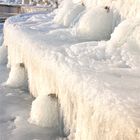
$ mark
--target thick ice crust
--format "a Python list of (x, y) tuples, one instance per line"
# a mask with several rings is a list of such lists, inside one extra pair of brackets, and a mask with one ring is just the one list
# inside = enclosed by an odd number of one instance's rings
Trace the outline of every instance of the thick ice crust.
[[(25, 67), (27, 71), (30, 91), (32, 95), (38, 98), (37, 102), (43, 95), (47, 95), (51, 93), (56, 93), (58, 97), (64, 117), (65, 127), (66, 131), (70, 131), (69, 139), (82, 140), (140, 140), (140, 94), (139, 96), (140, 86), (139, 74), (140, 66), (140, 49), (139, 51), (140, 43), (140, 37), (139, 33), (140, 29), (139, 9), (138, 7), (139, 1), (135, 0), (131, 1), (127, 1), (117, 0), (118, 1), (104, 0), (102, 4), (101, 1), (97, 0), (94, 4), (94, 6), (98, 5), (99, 9), (99, 17), (101, 12), (104, 8), (104, 6), (109, 5), (112, 15), (111, 24), (112, 31), (111, 38), (108, 38), (108, 41), (96, 41), (92, 38), (93, 41), (88, 42), (88, 39), (79, 37), (75, 32), (75, 28), (80, 27), (80, 22), (84, 21), (83, 16), (78, 16), (75, 20), (71, 17), (72, 22), (71, 26), (66, 28), (63, 24), (59, 25), (53, 19), (55, 13), (47, 14), (36, 14), (22, 15), (8, 19), (5, 24), (4, 33), (4, 44), (8, 46), (8, 61), (10, 66), (13, 67), (20, 63), (24, 63)], [(88, 9), (93, 0), (88, 0), (84, 2)], [(119, 13), (119, 16), (115, 14), (116, 8)], [(84, 16), (90, 11), (86, 9)], [(40, 112), (44, 112), (44, 108), (41, 109)], [(92, 32), (89, 33), (91, 36)]]

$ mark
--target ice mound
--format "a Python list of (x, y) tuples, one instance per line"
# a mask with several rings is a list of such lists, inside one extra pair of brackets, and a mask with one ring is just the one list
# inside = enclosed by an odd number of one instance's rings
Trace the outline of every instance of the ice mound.
[(73, 4), (71, 0), (66, 0), (68, 1), (63, 1), (60, 5), (58, 10), (56, 10), (57, 13), (54, 19), (54, 22), (58, 24), (63, 24), (63, 19), (67, 13), (67, 10), (72, 8), (73, 6)]
[(21, 65), (23, 64), (16, 64), (12, 66), (11, 69), (8, 80), (7, 79), (6, 85), (10, 86), (11, 87), (25, 87), (26, 88), (28, 84), (27, 79), (27, 74), (25, 70), (24, 66)]
[(76, 32), (76, 35), (80, 38), (84, 39), (85, 40), (95, 40), (93, 41), (107, 40), (109, 39), (112, 32), (113, 13), (109, 10), (111, 9), (106, 9), (103, 7), (94, 7), (86, 11), (80, 19), (78, 24), (77, 24), (75, 28)]
[(58, 13), (55, 18), (54, 21), (59, 24), (61, 24), (65, 26), (69, 26), (76, 20), (76, 16), (77, 18), (79, 14), (80, 15), (81, 12), (84, 11), (85, 7), (83, 5), (79, 4), (76, 4), (72, 6), (67, 9), (66, 10), (64, 16), (60, 11), (60, 14)]
[(42, 95), (38, 96), (32, 103), (32, 106), (30, 116), (30, 120), (29, 118), (30, 123), (31, 123), (42, 126), (43, 127), (57, 127), (58, 125), (58, 113), (59, 115), (58, 108), (58, 103), (56, 98), (51, 97), (47, 95)]
[(112, 46), (119, 47), (127, 41), (130, 40), (135, 40), (138, 44), (140, 40), (139, 35), (138, 31), (139, 33), (140, 24), (140, 18), (130, 18), (132, 19), (127, 19), (121, 22), (115, 29), (111, 36), (111, 38), (109, 42), (112, 44), (114, 45)]
[(140, 29), (140, 19), (129, 19), (121, 22), (115, 29), (111, 36), (111, 39), (107, 42), (106, 51), (106, 58), (109, 58), (115, 66), (123, 67), (124, 68), (128, 67), (134, 69), (139, 67), (140, 65), (139, 57), (140, 49), (139, 51), (140, 41), (139, 33)]

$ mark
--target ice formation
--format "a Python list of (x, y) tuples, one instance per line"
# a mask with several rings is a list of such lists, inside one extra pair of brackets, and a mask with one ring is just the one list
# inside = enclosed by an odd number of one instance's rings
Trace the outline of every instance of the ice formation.
[[(58, 102), (56, 98), (50, 97), (47, 95), (41, 95), (32, 102), (31, 115), (29, 116), (31, 116), (29, 120), (30, 122), (34, 124), (39, 125), (46, 127), (58, 127), (59, 123), (59, 116), (58, 118), (59, 112), (59, 106)], [(43, 108), (43, 112), (42, 110)]]
[(55, 16), (54, 21), (55, 22), (58, 24), (61, 24), (65, 26), (71, 26), (69, 25), (73, 24), (74, 21), (79, 14), (80, 17), (80, 14), (83, 10), (84, 12), (85, 7), (83, 5), (79, 4), (74, 4), (70, 1), (64, 1), (63, 4), (63, 6), (59, 8), (61, 10), (58, 10), (58, 14)]
[[(30, 93), (37, 98), (33, 103), (31, 113), (31, 117), (38, 125), (47, 124), (47, 112), (49, 105), (45, 102), (48, 94), (53, 93), (57, 94), (59, 101), (61, 110), (63, 113), (65, 130), (70, 131), (69, 139), (82, 140), (140, 140), (140, 94), (139, 96), (140, 86), (139, 74), (140, 66), (140, 16), (140, 0), (84, 0), (83, 3), (86, 8), (81, 8), (81, 6), (76, 6), (81, 3), (75, 0), (73, 1), (66, 0), (66, 2), (62, 2), (60, 8), (52, 13), (44, 14), (26, 14), (10, 18), (6, 21), (4, 31), (4, 45), (8, 45), (8, 62), (11, 67), (23, 62), (27, 70)], [(90, 26), (92, 30), (87, 30), (86, 26)], [(109, 11), (106, 10), (105, 6), (109, 7)], [(102, 24), (97, 20), (101, 19)], [(103, 28), (105, 24), (108, 28)], [(95, 13), (91, 13), (92, 9)], [(38, 117), (40, 113), (42, 117)], [(92, 16), (97, 17), (92, 19)], [(36, 111), (35, 106), (38, 106)]]
[(90, 9), (85, 12), (80, 19), (80, 20), (76, 28), (76, 33), (79, 37), (80, 38), (86, 39), (89, 40), (93, 40), (94, 38), (94, 41), (104, 40), (108, 40), (109, 39), (112, 32), (112, 27), (113, 13), (111, 11), (107, 11), (107, 10), (101, 7), (102, 8), (98, 7), (94, 7)]
[(12, 65), (11, 68), (9, 75), (9, 77), (6, 83), (4, 84), (9, 86), (12, 87), (20, 87), (27, 88), (28, 82), (27, 77), (27, 73), (22, 63), (14, 65)]

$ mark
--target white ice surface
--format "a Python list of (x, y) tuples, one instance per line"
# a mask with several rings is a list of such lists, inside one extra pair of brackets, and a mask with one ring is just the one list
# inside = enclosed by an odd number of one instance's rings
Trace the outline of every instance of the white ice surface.
[[(28, 74), (29, 88), (32, 95), (38, 98), (43, 95), (47, 95), (50, 93), (57, 93), (63, 114), (66, 132), (70, 130), (69, 139), (82, 140), (140, 140), (140, 134), (140, 83), (139, 75), (140, 67), (140, 23), (139, 14), (140, 16), (139, 0), (114, 0), (94, 0), (85, 0), (86, 9), (74, 19), (70, 16), (66, 21), (73, 21), (69, 28), (64, 26), (65, 17), (69, 5), (62, 5), (59, 12), (59, 10), (49, 14), (35, 14), (21, 15), (7, 20), (5, 24), (4, 33), (4, 44), (8, 46), (8, 61), (12, 68), (13, 67), (20, 63), (24, 63)], [(97, 19), (100, 17), (105, 18), (104, 11), (102, 16), (100, 12), (104, 10), (104, 6), (109, 6), (113, 14), (112, 21), (107, 24), (112, 25), (110, 29), (112, 30), (111, 37), (108, 41), (103, 37), (101, 42), (94, 36), (90, 42), (87, 41), (90, 39), (80, 37), (75, 30), (82, 21), (88, 20), (87, 22), (92, 23), (94, 19), (88, 18), (88, 11), (92, 5), (97, 8)], [(54, 18), (60, 19), (60, 24), (53, 19), (54, 15), (58, 15)], [(106, 20), (102, 20), (102, 24), (106, 24)], [(81, 27), (82, 29), (86, 26), (82, 23)], [(91, 37), (94, 32), (88, 32)], [(72, 12), (72, 16), (78, 11)], [(108, 35), (111, 32), (105, 31)], [(83, 14), (87, 16), (83, 19)], [(71, 7), (76, 4), (70, 4)], [(101, 37), (103, 31), (101, 31), (100, 35)], [(45, 109), (41, 109), (43, 113)], [(60, 15), (56, 14), (62, 12)], [(93, 15), (90, 13), (89, 17)]]

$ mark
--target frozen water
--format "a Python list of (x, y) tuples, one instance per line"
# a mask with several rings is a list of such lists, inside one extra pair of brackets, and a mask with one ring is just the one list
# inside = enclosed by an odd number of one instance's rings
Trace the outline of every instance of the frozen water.
[(109, 40), (110, 36), (112, 32), (113, 15), (114, 14), (110, 11), (107, 11), (107, 10), (101, 7), (93, 7), (93, 8), (86, 11), (85, 14), (83, 14), (77, 26), (76, 27), (76, 34), (77, 34), (79, 38), (90, 40), (98, 41), (103, 40)]
[[(41, 95), (43, 96), (38, 96), (32, 103), (31, 113), (30, 117), (31, 116), (29, 121), (34, 124), (43, 126), (44, 127), (51, 127), (58, 128), (59, 122), (59, 107), (58, 102), (56, 98), (50, 97), (47, 95)], [(46, 108), (43, 112), (42, 111), (43, 108)]]
[[(85, 7), (80, 4), (77, 4), (73, 6), (70, 2), (68, 3), (67, 1), (66, 6), (66, 7), (61, 10), (61, 7), (59, 11), (58, 9), (58, 14), (55, 16), (54, 21), (59, 24), (61, 24), (65, 26), (70, 26), (72, 23), (73, 25), (73, 23), (76, 18), (77, 16), (78, 18), (78, 14), (80, 17), (80, 14), (83, 10), (84, 12)], [(65, 11), (67, 8), (67, 12)]]
[(21, 64), (17, 64), (14, 66), (12, 66), (9, 74), (9, 77), (6, 83), (5, 84), (5, 85), (13, 87), (23, 87), (21, 88), (26, 87), (26, 89), (28, 84), (27, 73), (24, 66), (22, 66), (22, 62)]
[[(44, 109), (45, 105), (47, 108), (46, 97), (51, 93), (55, 93), (59, 100), (60, 106), (64, 119), (64, 129), (67, 135), (70, 131), (69, 139), (82, 140), (119, 140), (123, 139), (128, 140), (140, 140), (140, 97), (139, 93), (140, 89), (139, 73), (140, 67), (140, 21), (139, 17), (140, 13), (139, 0), (84, 0), (85, 9), (82, 9), (78, 15), (73, 19), (79, 9), (80, 9), (77, 4), (66, 0), (61, 6), (59, 10), (52, 13), (22, 15), (10, 18), (6, 21), (4, 31), (4, 45), (8, 47), (8, 62), (11, 67), (23, 62), (27, 70), (29, 86), (29, 89), (32, 95), (38, 98), (32, 103), (31, 117), (38, 125), (47, 124), (50, 117)], [(89, 26), (93, 30), (85, 30), (85, 26)], [(34, 117), (37, 111), (42, 117)], [(65, 27), (64, 21), (68, 21), (67, 27)], [(95, 20), (90, 18), (96, 16)], [(69, 7), (75, 10), (68, 10)], [(46, 110), (50, 113), (50, 108)], [(102, 23), (98, 22), (101, 18)], [(106, 29), (103, 25), (107, 25)]]

